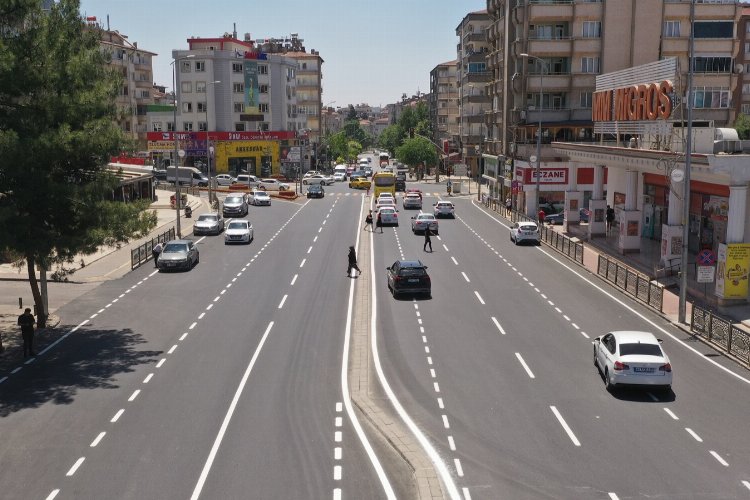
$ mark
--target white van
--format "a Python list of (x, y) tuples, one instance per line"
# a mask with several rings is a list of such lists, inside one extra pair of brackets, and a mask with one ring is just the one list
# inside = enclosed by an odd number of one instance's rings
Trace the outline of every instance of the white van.
[(334, 170), (333, 173), (335, 174), (340, 172), (343, 173), (346, 177), (347, 167), (347, 166), (342, 164), (334, 166)]

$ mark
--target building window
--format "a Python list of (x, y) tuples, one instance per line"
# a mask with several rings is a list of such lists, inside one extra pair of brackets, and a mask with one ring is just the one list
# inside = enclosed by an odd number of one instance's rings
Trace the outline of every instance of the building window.
[(259, 106), (259, 111), (262, 113), (268, 113), (269, 111), (269, 105), (266, 103), (260, 103)]
[(729, 39), (734, 38), (734, 21), (694, 21), (694, 34), (695, 38), (708, 38)]
[(540, 94), (537, 92), (527, 94), (527, 106), (529, 109), (540, 110), (559, 110), (568, 108), (567, 98), (567, 94), (563, 92), (555, 93), (543, 93), (541, 97), (542, 99), (540, 107)]
[(233, 104), (233, 108), (235, 113), (243, 113), (244, 111), (244, 103), (242, 102), (234, 102)]
[(750, 83), (745, 83), (747, 84), (743, 84), (742, 89), (742, 93), (746, 95), (750, 95)]
[(259, 86), (259, 93), (263, 94), (267, 94), (269, 91), (269, 86), (264, 84), (263, 84)]
[(167, 122), (167, 131), (172, 132), (176, 131), (175, 130), (174, 123), (172, 122)]
[(208, 123), (200, 121), (202, 122), (198, 122), (198, 130), (203, 132), (207, 131), (208, 127), (207, 128), (207, 124)]
[(195, 71), (198, 72), (205, 72), (205, 61), (196, 61), (195, 66)]
[(183, 125), (183, 130), (187, 132), (192, 132), (193, 130), (193, 123), (191, 122), (184, 122)]
[(182, 105), (182, 112), (185, 113), (192, 113), (193, 111), (193, 103), (191, 102), (183, 102)]
[(730, 93), (728, 87), (695, 87), (694, 92), (695, 96), (693, 102), (693, 107), (697, 109), (707, 109), (714, 108), (718, 109), (730, 107)]
[(544, 64), (540, 63), (535, 59), (527, 58), (528, 71), (528, 75), (551, 74), (558, 75), (569, 74), (570, 72), (569, 58), (551, 57), (553, 58), (541, 58)]
[(242, 63), (238, 63), (234, 62), (236, 63), (232, 63), (232, 72), (235, 73), (243, 73), (243, 65)]
[(599, 74), (599, 57), (582, 57), (581, 62), (581, 73), (594, 73)]
[(197, 112), (202, 113), (208, 112), (207, 111), (207, 103), (205, 102), (197, 102)]
[(259, 130), (264, 131), (269, 131), (269, 124), (266, 122), (261, 122), (259, 126)]
[(580, 108), (585, 109), (593, 108), (592, 107), (592, 92), (588, 91), (584, 91), (580, 93)]
[(206, 82), (204, 81), (196, 81), (195, 83), (196, 93), (205, 93), (206, 91)]
[(140, 97), (146, 99), (150, 98), (150, 92), (147, 90), (142, 90), (141, 93)]
[[(745, 57), (747, 60), (750, 56), (750, 42), (745, 42)], [(748, 26), (750, 26), (750, 23), (748, 23)]]
[(245, 123), (243, 122), (236, 122), (235, 125), (235, 131), (239, 131), (240, 132), (245, 131)]
[(732, 58), (730, 57), (696, 57), (693, 59), (694, 63), (694, 71), (700, 73), (727, 73), (731, 72)]
[(191, 72), (191, 62), (189, 61), (181, 61), (180, 68), (181, 73), (187, 73)]
[(152, 125), (152, 131), (157, 132), (158, 132), (162, 131), (162, 122), (153, 122)]
[(582, 36), (585, 38), (601, 38), (601, 21), (584, 21), (583, 26)]
[(468, 68), (468, 73), (484, 73), (486, 70), (486, 63), (482, 62), (480, 63), (469, 63)]
[(192, 91), (192, 82), (182, 82), (181, 85), (181, 91), (184, 93), (191, 93)]
[(129, 89), (127, 85), (122, 87), (122, 95), (125, 96), (129, 95)]
[(258, 65), (258, 74), (262, 74), (267, 75), (268, 73), (268, 65)]
[(664, 37), (681, 37), (680, 30), (680, 20), (669, 20), (664, 22)]
[(233, 85), (233, 92), (236, 93), (243, 93), (244, 91), (244, 84), (241, 82), (234, 82)]
[(750, 104), (742, 104), (741, 107), (741, 113), (750, 116)]

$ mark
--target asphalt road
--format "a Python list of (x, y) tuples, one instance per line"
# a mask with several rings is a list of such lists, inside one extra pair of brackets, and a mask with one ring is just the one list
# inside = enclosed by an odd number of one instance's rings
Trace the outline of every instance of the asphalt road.
[[(386, 498), (386, 480), (400, 499), (414, 495), (408, 472), (367, 426), (362, 437), (347, 410), (341, 383), (350, 295), (357, 281), (345, 277), (346, 250), (362, 235), (361, 245), (372, 245), (372, 262), (359, 262), (364, 273), (372, 273), (377, 357), (392, 395), (382, 401), (414, 426), (416, 437), (442, 473), (445, 492), (467, 499), (746, 498), (750, 493), (750, 439), (742, 430), (750, 406), (743, 396), (750, 382), (748, 373), (723, 359), (546, 247), (516, 246), (509, 242), (506, 224), (474, 204), (470, 197), (455, 197), (457, 219), (440, 219), (440, 237), (433, 237), (433, 253), (423, 252), (423, 237), (410, 233), (410, 211), (399, 210), (400, 226), (374, 235), (361, 231), (364, 197), (338, 183), (323, 200), (274, 201), (273, 206), (249, 209), (256, 241), (246, 246), (224, 246), (222, 236), (197, 239), (202, 261), (189, 273), (156, 273), (147, 266), (90, 290), (59, 310), (72, 332), (48, 351), (0, 382), (0, 486), (3, 498)], [(591, 338), (613, 329), (647, 329), (663, 339), (675, 370), (672, 393), (627, 390), (608, 393), (592, 362)], [(393, 299), (386, 289), (385, 268), (398, 258), (420, 258), (429, 266), (433, 296)], [(424, 184), (426, 211), (442, 187)], [(383, 473), (376, 468), (366, 446), (383, 461)]]

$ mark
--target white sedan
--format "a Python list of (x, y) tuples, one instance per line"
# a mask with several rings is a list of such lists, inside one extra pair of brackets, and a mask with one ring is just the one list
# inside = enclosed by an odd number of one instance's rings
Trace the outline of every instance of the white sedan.
[(398, 211), (395, 207), (389, 206), (383, 206), (378, 212), (381, 218), (382, 225), (392, 225), (399, 226), (398, 217)]
[(265, 205), (267, 206), (271, 206), (271, 197), (266, 191), (256, 190), (249, 193), (247, 197), (248, 203), (257, 206)]
[(278, 191), (287, 191), (291, 188), (288, 184), (280, 182), (276, 179), (270, 178), (261, 179), (258, 184), (258, 189), (265, 191), (267, 190)]
[(433, 209), (435, 217), (440, 217), (442, 216), (455, 218), (455, 208), (452, 202), (448, 201), (439, 201), (433, 204), (434, 209)]
[(250, 243), (254, 237), (253, 225), (248, 220), (238, 220), (240, 219), (230, 221), (225, 230), (225, 244), (234, 243)]
[(439, 227), (437, 220), (433, 214), (424, 213), (420, 213), (419, 215), (412, 217), (411, 226), (413, 233), (424, 232), (428, 227), (433, 234), (437, 235)]
[(514, 242), (517, 246), (520, 242), (529, 241), (538, 245), (541, 245), (541, 236), (537, 224), (531, 221), (527, 222), (523, 221), (514, 223), (510, 230), (510, 240)]
[(220, 174), (215, 176), (215, 178), (217, 185), (222, 186), (228, 186), (234, 183), (236, 180), (235, 178), (228, 174)]
[(395, 202), (393, 199), (389, 198), (381, 198), (376, 202), (375, 209), (376, 211), (380, 211), (383, 207), (391, 207), (395, 209)]
[(626, 385), (657, 386), (667, 390), (671, 389), (672, 379), (672, 368), (668, 357), (662, 350), (660, 345), (661, 341), (649, 332), (633, 331), (613, 331), (594, 339), (593, 344), (594, 363), (603, 375), (607, 389), (611, 390), (619, 386)]
[(334, 181), (338, 182), (342, 182), (346, 180), (346, 173), (344, 172), (335, 172), (333, 176)]
[(331, 177), (320, 174), (316, 174), (309, 177), (304, 178), (302, 182), (305, 185), (311, 185), (315, 184), (326, 185), (331, 185), (336, 181)]

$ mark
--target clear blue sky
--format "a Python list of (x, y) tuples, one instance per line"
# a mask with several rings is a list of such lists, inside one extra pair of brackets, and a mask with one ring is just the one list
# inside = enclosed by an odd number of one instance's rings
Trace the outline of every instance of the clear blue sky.
[(158, 54), (153, 63), (155, 83), (171, 88), (172, 77), (170, 64), (172, 49), (186, 49), (188, 37), (218, 37), (233, 30), (234, 22), (240, 39), (248, 32), (254, 38), (281, 38), (297, 32), (308, 50), (317, 49), (323, 59), (323, 102), (336, 101), (335, 106), (363, 103), (378, 106), (398, 101), (403, 93), (429, 92), (429, 72), (437, 64), (455, 59), (458, 40), (454, 30), (468, 12), (486, 9), (486, 0), (271, 0), (266, 2), (233, 0), (161, 0), (81, 0), (81, 14), (96, 17), (105, 27), (108, 14), (110, 29), (120, 31), (141, 48)]

